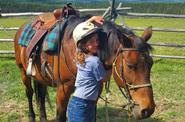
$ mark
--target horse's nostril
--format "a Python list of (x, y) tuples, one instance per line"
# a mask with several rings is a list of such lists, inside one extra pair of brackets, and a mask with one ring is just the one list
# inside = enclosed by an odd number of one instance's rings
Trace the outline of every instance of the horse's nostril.
[(147, 117), (149, 112), (148, 113), (148, 109), (143, 109), (141, 112), (141, 114), (143, 118)]

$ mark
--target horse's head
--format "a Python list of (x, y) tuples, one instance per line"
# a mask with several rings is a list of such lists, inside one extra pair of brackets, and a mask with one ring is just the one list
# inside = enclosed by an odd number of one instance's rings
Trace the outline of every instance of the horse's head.
[(141, 37), (134, 35), (134, 33), (125, 30), (119, 26), (114, 26), (109, 29), (109, 30), (107, 35), (109, 55), (110, 55), (105, 62), (107, 61), (110, 65), (112, 61), (113, 75), (115, 80), (117, 84), (120, 88), (124, 88), (125, 92), (125, 95), (131, 106), (131, 109), (133, 114), (137, 119), (141, 119), (149, 117), (154, 111), (155, 107), (155, 103), (154, 103), (152, 87), (150, 81), (150, 75), (151, 69), (153, 62), (152, 58), (149, 54), (151, 47), (147, 42), (150, 38), (152, 34), (152, 30), (151, 28), (147, 28), (144, 32)]

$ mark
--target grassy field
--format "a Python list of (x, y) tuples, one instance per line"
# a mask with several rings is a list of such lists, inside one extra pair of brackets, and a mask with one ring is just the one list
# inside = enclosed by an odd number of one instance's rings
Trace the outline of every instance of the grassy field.
[[(185, 60), (167, 59), (158, 59), (154, 59), (154, 63), (151, 74), (151, 79), (153, 86), (155, 102), (156, 102), (156, 110), (154, 114), (149, 118), (141, 121), (142, 122), (184, 122), (185, 118), (185, 79)], [(27, 112), (28, 114), (27, 100), (25, 96), (24, 87), (21, 82), (20, 77), (19, 71), (16, 65), (14, 60), (13, 55), (0, 55), (0, 122), (24, 122), (28, 121)], [(145, 27), (149, 26), (165, 28), (174, 28), (185, 29), (185, 19), (155, 18), (128, 18), (124, 18), (126, 24), (131, 27)], [(183, 44), (185, 39), (185, 33), (177, 33), (171, 32), (167, 33), (154, 31), (150, 42), (167, 42)], [(116, 105), (109, 105), (109, 112), (110, 122), (127, 122), (128, 117), (126, 111), (121, 109)], [(185, 48), (171, 48), (159, 47), (155, 46), (154, 49), (153, 54), (174, 55), (180, 55), (185, 56)], [(5, 27), (17, 27), (19, 26), (30, 18), (25, 17), (23, 18), (0, 18), (0, 26)], [(112, 80), (111, 84), (111, 88), (112, 94), (110, 97), (110, 101), (115, 104), (124, 104), (125, 102), (113, 80)], [(52, 111), (47, 104), (48, 120), (54, 119), (55, 113), (55, 88), (49, 88), (50, 97), (53, 105)], [(101, 100), (99, 100), (98, 105), (97, 122), (105, 122), (105, 111), (104, 102)], [(13, 38), (15, 32), (4, 31), (0, 33), (0, 38)], [(5, 49), (9, 50), (13, 49), (13, 43), (1, 43), (0, 50)], [(135, 32), (139, 35), (143, 32), (139, 31)], [(37, 116), (38, 114), (37, 108), (35, 106), (36, 114)], [(38, 121), (38, 115), (37, 118)], [(134, 121), (134, 119), (131, 120)]]

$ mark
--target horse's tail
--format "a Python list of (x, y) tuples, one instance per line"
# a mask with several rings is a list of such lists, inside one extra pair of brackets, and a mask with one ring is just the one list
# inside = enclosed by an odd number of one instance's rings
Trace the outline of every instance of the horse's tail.
[(35, 95), (37, 106), (40, 106), (38, 105), (43, 104), (43, 101), (45, 105), (45, 97), (47, 101), (49, 105), (49, 106), (51, 109), (52, 111), (53, 109), (49, 95), (48, 91), (47, 86), (43, 85), (37, 81), (33, 80), (34, 90), (35, 91)]

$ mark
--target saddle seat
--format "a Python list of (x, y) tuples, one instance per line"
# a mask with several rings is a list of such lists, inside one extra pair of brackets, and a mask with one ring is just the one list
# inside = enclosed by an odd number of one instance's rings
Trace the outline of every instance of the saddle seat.
[(41, 30), (48, 30), (60, 19), (62, 15), (62, 10), (64, 9), (59, 8), (61, 9), (56, 9), (52, 12), (45, 13), (41, 14), (36, 17), (34, 23), (33, 21), (32, 25), (35, 30), (43, 29)]
[(57, 9), (56, 9), (52, 12), (50, 12), (39, 15), (38, 16), (37, 18), (42, 22), (43, 22), (43, 26), (42, 24), (40, 28), (43, 29), (48, 29), (52, 27), (56, 22), (58, 20), (61, 18), (63, 9), (61, 8)]
[(42, 23), (40, 27), (40, 29), (46, 29), (46, 30), (51, 28), (56, 22), (57, 21), (56, 18), (53, 13), (45, 13), (40, 15), (36, 18), (39, 19)]

